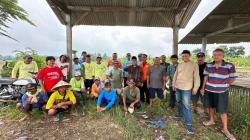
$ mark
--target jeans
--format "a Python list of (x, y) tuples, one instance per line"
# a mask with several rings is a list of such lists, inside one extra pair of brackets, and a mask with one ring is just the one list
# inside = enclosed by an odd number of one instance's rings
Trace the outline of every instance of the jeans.
[(191, 103), (191, 90), (182, 90), (177, 88), (176, 90), (176, 94), (178, 106), (178, 114), (179, 116), (183, 116), (184, 115), (185, 122), (186, 126), (187, 129), (191, 128), (192, 130), (192, 121), (191, 106), (190, 101)]

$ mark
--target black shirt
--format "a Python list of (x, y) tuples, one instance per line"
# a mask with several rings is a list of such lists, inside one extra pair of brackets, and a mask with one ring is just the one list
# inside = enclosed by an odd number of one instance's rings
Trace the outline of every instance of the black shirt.
[(200, 84), (199, 91), (202, 87), (204, 78), (204, 74), (203, 73), (207, 63), (205, 61), (203, 64), (199, 65), (199, 70), (200, 80)]

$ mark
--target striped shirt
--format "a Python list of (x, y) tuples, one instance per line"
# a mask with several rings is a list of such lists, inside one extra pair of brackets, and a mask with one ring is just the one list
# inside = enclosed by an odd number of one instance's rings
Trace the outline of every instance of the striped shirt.
[(217, 93), (222, 93), (227, 91), (230, 85), (230, 78), (235, 78), (237, 77), (235, 69), (235, 66), (232, 64), (227, 62), (223, 62), (221, 66), (217, 70), (214, 62), (207, 64), (204, 70), (204, 75), (207, 76), (208, 76), (208, 81), (207, 79), (205, 90), (210, 92)]

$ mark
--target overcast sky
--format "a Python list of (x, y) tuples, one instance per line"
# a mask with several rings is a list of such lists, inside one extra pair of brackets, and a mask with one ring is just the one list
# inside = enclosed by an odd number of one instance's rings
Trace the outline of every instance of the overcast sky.
[[(164, 54), (169, 56), (172, 52), (172, 28), (155, 28), (133, 27), (123, 27), (117, 26), (113, 27), (93, 26), (77, 26), (73, 28), (73, 49), (79, 52), (84, 50), (90, 53), (105, 53), (110, 54), (113, 52), (117, 52), (123, 56), (128, 52), (130, 52), (135, 55), (141, 52), (157, 56)], [(30, 25), (22, 21), (18, 21), (10, 24), (11, 28), (8, 32), (12, 37), (16, 38), (19, 42), (16, 42), (7, 38), (0, 36), (0, 46), (5, 49), (0, 49), (0, 55), (13, 55), (13, 50), (23, 50), (28, 47), (36, 50), (43, 55), (52, 55), (57, 56), (63, 53), (66, 53), (66, 39), (65, 26), (61, 25), (61, 24), (45, 0), (19, 0), (20, 5), (29, 13), (29, 17), (36, 25), (36, 27)], [(222, 1), (220, 0), (202, 0), (202, 1), (185, 29), (181, 29), (179, 35), (181, 39), (212, 10)], [(185, 49), (189, 49), (191, 50), (202, 46), (200, 45), (179, 45), (179, 51)], [(234, 45), (244, 45), (247, 49), (247, 54), (250, 55), (250, 43), (232, 44)], [(218, 44), (208, 45), (209, 50), (214, 49)]]

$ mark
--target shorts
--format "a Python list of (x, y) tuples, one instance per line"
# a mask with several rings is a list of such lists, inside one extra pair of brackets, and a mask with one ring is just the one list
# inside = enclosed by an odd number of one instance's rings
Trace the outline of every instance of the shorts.
[(228, 101), (228, 91), (221, 93), (215, 93), (207, 91), (205, 92), (208, 94), (209, 102), (209, 107), (211, 108), (215, 108), (217, 112), (222, 113), (227, 113)]
[(196, 95), (192, 95), (191, 98), (192, 101), (194, 101), (198, 102), (199, 99), (199, 97), (204, 107), (207, 107), (205, 108), (209, 107), (209, 98), (207, 93), (205, 92), (203, 97), (200, 92), (199, 90)]
[(150, 99), (154, 99), (155, 97), (155, 91), (157, 93), (157, 97), (160, 99), (163, 99), (164, 97), (163, 93), (163, 89), (159, 88), (149, 88), (149, 97)]

